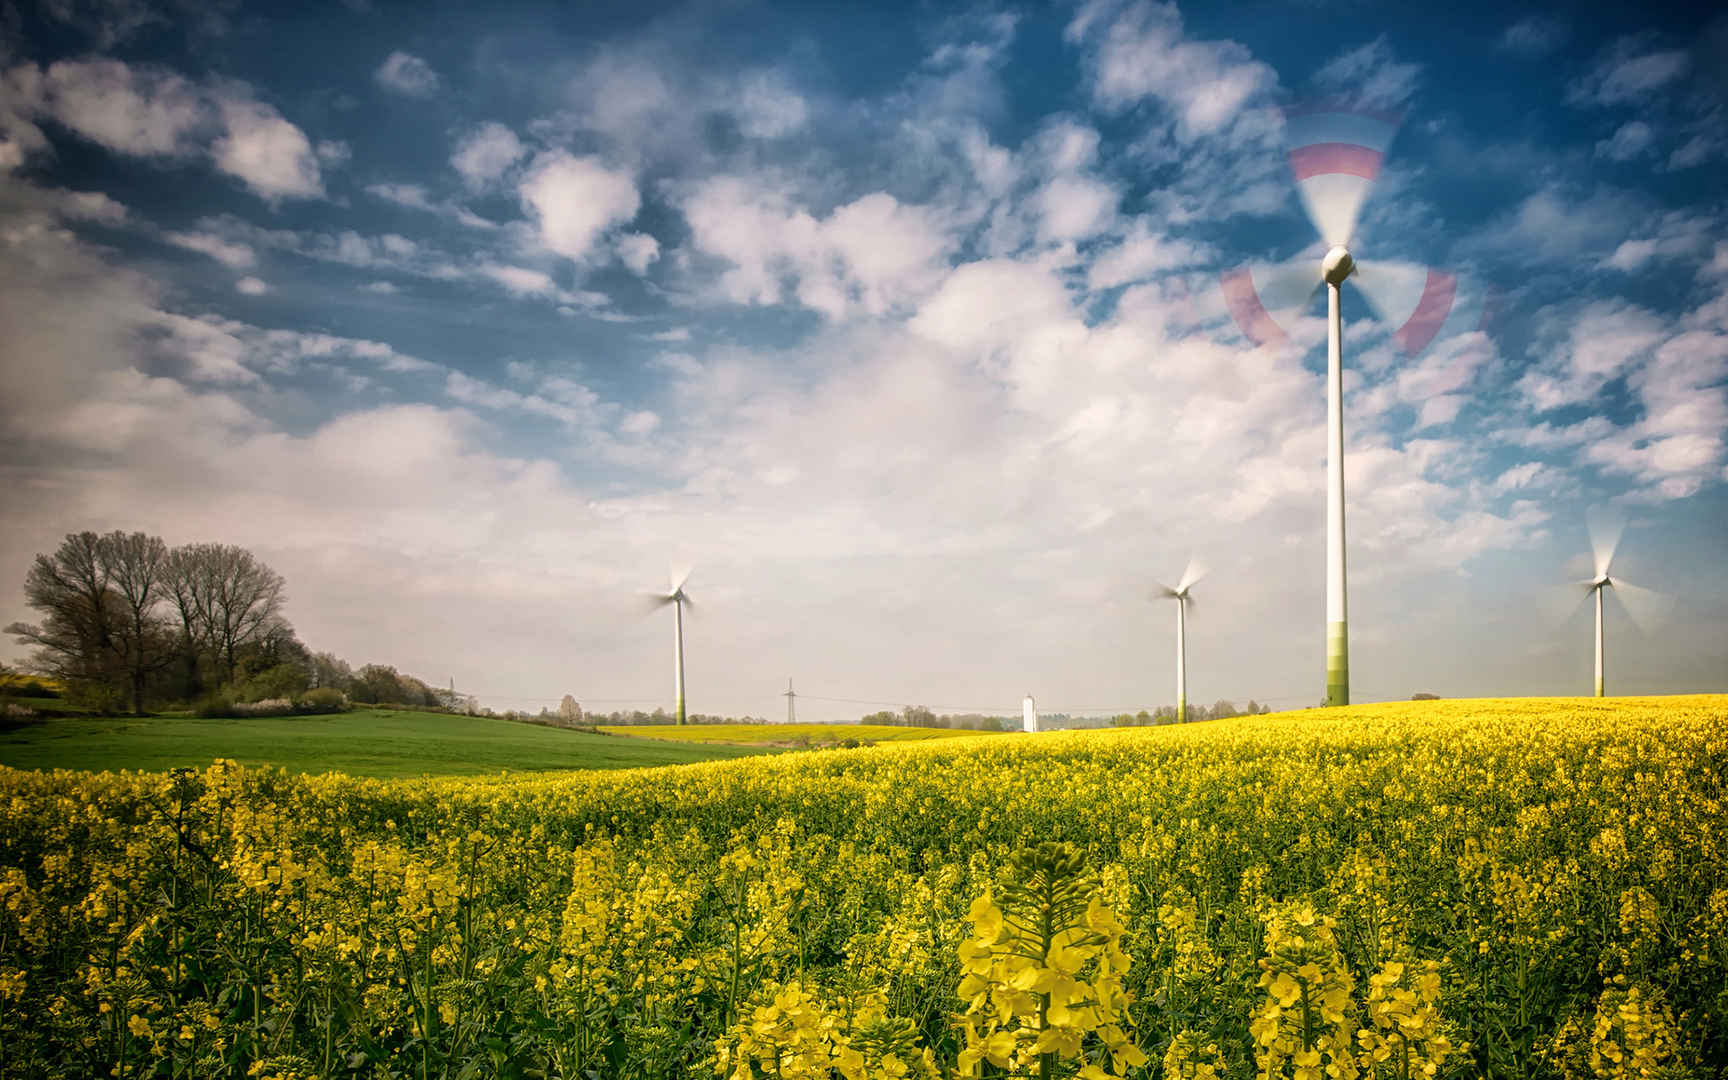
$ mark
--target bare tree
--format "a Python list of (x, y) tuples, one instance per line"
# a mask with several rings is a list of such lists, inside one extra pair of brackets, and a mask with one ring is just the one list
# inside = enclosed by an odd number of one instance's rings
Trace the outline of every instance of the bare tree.
[(283, 578), (240, 546), (200, 542), (174, 551), (174, 584), (172, 590), (188, 640), (210, 650), (226, 682), (234, 679), (238, 651), (245, 645), (258, 641), (280, 623), (280, 611), (285, 598)]
[(141, 715), (148, 679), (172, 660), (166, 628), (155, 610), (163, 599), (169, 550), (160, 537), (116, 531), (98, 538), (97, 553), (106, 570), (123, 619), (122, 632), (113, 636), (128, 678), (133, 712)]
[(100, 538), (93, 532), (69, 534), (52, 556), (37, 555), (25, 579), (26, 604), (44, 614), (41, 625), (14, 622), (5, 631), (18, 636), (19, 643), (37, 646), (34, 664), (45, 672), (71, 683), (106, 682), (114, 659), (113, 630), (118, 614), (109, 589), (108, 572), (100, 557)]
[(141, 712), (150, 680), (172, 657), (169, 638), (157, 609), (162, 600), (167, 561), (167, 547), (158, 537), (117, 531), (100, 536), (92, 532), (70, 533), (52, 556), (37, 555), (25, 580), (26, 602), (44, 615), (41, 625), (14, 623), (6, 629), (22, 642), (37, 646), (36, 666), (73, 684), (88, 688), (101, 685), (117, 696), (128, 697), (134, 712)]
[(559, 716), (564, 725), (569, 726), (579, 724), (583, 718), (583, 711), (572, 695), (566, 694), (562, 698), (559, 708)]

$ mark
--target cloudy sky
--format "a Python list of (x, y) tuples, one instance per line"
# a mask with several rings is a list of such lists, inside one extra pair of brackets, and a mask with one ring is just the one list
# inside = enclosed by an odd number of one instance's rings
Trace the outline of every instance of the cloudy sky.
[(783, 716), (785, 679), (797, 678), (801, 719), (851, 719), (881, 703), (1011, 712), (1028, 689), (1051, 711), (1153, 707), (1173, 700), (1174, 608), (1148, 596), (1198, 554), (1209, 568), (1189, 626), (1189, 696), (1311, 705), (1324, 695), (1324, 325), (1316, 303), (1283, 344), (1255, 346), (1219, 301), (1220, 271), (1321, 253), (1291, 177), (1285, 105), (1326, 99), (1403, 117), (1354, 234), (1357, 254), (1447, 270), (1493, 301), (1493, 320), (1406, 351), (1349, 285), (1344, 299), (1353, 697), (1588, 693), (1590, 619), (1551, 611), (1542, 587), (1587, 575), (1586, 508), (1616, 503), (1631, 519), (1615, 570), (1676, 598), (1664, 620), (1639, 633), (1619, 606), (1608, 611), (1610, 691), (1728, 690), (1728, 314), (1728, 21), (1657, 21), (1644, 6), (1403, 16), (1390, 9), (1092, 2), (1078, 6), (706, 4), (416, 6), (48, 0), (0, 9), (0, 461), (0, 623), (29, 617), (20, 586), (30, 558), (73, 530), (122, 528), (248, 546), (288, 578), (290, 619), (309, 646), (455, 684), (497, 707), (671, 705), (671, 618), (639, 607), (673, 562), (694, 564), (688, 669), (694, 711)]

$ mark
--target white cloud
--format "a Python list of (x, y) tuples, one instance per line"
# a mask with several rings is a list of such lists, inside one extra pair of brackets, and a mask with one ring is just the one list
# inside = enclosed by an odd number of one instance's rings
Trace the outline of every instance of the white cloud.
[(391, 282), (379, 280), (368, 283), (362, 287), (368, 291), (381, 294), (388, 295), (396, 294), (400, 291), (398, 287)]
[(1720, 232), (1720, 226), (1714, 219), (1676, 211), (1642, 223), (1633, 231), (1634, 235), (1620, 244), (1599, 266), (1628, 273), (1638, 271), (1654, 260), (1670, 260), (1701, 256), (1708, 251), (1713, 240)]
[(213, 144), (212, 151), (218, 169), (238, 178), (267, 202), (276, 202), (284, 198), (315, 198), (323, 196), (318, 160), (306, 135), (269, 105), (241, 98), (229, 98), (218, 103), (227, 132)]
[(178, 74), (148, 66), (133, 67), (112, 58), (58, 62), (50, 66), (41, 80), (41, 106), (58, 122), (113, 151), (140, 156), (182, 156), (194, 151), (196, 136), (209, 124), (209, 110), (200, 90)]
[(652, 411), (643, 410), (628, 414), (619, 423), (619, 429), (627, 434), (642, 435), (655, 431), (660, 425), (660, 417)]
[(352, 152), (349, 146), (345, 141), (337, 140), (319, 140), (315, 147), (315, 154), (322, 165), (334, 169), (344, 166), (351, 160)]
[(428, 97), (437, 90), (440, 82), (438, 75), (423, 59), (402, 51), (395, 51), (390, 54), (375, 72), (374, 78), (381, 87), (399, 94), (415, 97)]
[(1603, 52), (1590, 72), (1570, 85), (1567, 94), (1568, 102), (1577, 105), (1598, 106), (1621, 105), (1645, 101), (1677, 80), (1689, 68), (1689, 58), (1685, 50), (1653, 48), (1647, 36), (1635, 35), (1619, 39)]
[(501, 124), (488, 122), (469, 132), (459, 140), (450, 160), (452, 165), (471, 189), (477, 190), (498, 179), (525, 153), (525, 149), (513, 131)]
[(400, 183), (375, 183), (367, 185), (364, 190), (375, 197), (403, 206), (435, 213), (440, 209), (432, 203), (423, 185)]
[(1496, 44), (1501, 50), (1534, 57), (1549, 54), (1568, 37), (1565, 24), (1556, 19), (1545, 16), (1528, 16), (1509, 26), (1501, 35)]
[(930, 208), (904, 205), (890, 195), (878, 191), (838, 207), (824, 220), (793, 206), (785, 195), (736, 176), (715, 178), (697, 185), (682, 204), (696, 250), (730, 262), (718, 283), (723, 296), (736, 303), (777, 304), (791, 298), (836, 320), (858, 310), (878, 316), (916, 299), (939, 279), (954, 240), (941, 216)]
[(115, 226), (125, 223), (128, 218), (128, 211), (125, 206), (101, 192), (82, 192), (64, 191), (59, 194), (58, 211), (63, 217), (79, 221)]
[(1085, 46), (1090, 53), (1089, 74), (1094, 100), (1107, 109), (1122, 109), (1148, 99), (1157, 101), (1175, 115), (1178, 133), (1185, 141), (1219, 133), (1277, 84), (1276, 74), (1234, 41), (1198, 41), (1186, 39), (1176, 5), (1090, 0), (1066, 28), (1066, 39)]
[(628, 233), (619, 237), (616, 243), (620, 260), (635, 273), (639, 275), (645, 274), (649, 266), (659, 257), (660, 245), (654, 236), (644, 233)]
[(555, 282), (544, 272), (522, 267), (494, 264), (486, 264), (481, 267), (481, 272), (496, 281), (513, 294), (522, 295), (553, 295), (559, 291)]
[(244, 295), (255, 296), (262, 295), (270, 291), (269, 285), (257, 278), (248, 276), (240, 279), (236, 282), (236, 290)]
[(1597, 142), (1595, 150), (1596, 156), (1619, 162), (1629, 161), (1641, 155), (1650, 148), (1654, 140), (1654, 129), (1648, 124), (1637, 119), (1623, 124), (1610, 138)]
[(1205, 264), (1215, 258), (1210, 251), (1191, 241), (1173, 238), (1155, 231), (1147, 219), (1138, 217), (1120, 243), (1102, 252), (1092, 263), (1088, 271), (1088, 285), (1094, 289), (1105, 289), (1175, 270)]
[(1715, 123), (1721, 120), (1722, 113), (1711, 116), (1712, 128), (1692, 136), (1669, 156), (1667, 166), (1671, 171), (1695, 167), (1728, 153), (1728, 138), (1724, 138)]
[(1588, 400), (1610, 381), (1618, 377), (1662, 341), (1666, 333), (1665, 322), (1655, 314), (1622, 300), (1596, 301), (1550, 315), (1541, 330), (1546, 355), (1520, 378), (1517, 385), (1535, 411), (1542, 412)]
[(1595, 260), (1608, 257), (1628, 236), (1636, 237), (1652, 214), (1646, 197), (1603, 185), (1584, 193), (1569, 185), (1554, 182), (1523, 199), (1516, 208), (1499, 218), (1465, 244), (1465, 248), (1502, 254), (1520, 263), (1572, 263), (1582, 259)]
[(807, 112), (804, 100), (777, 72), (757, 72), (745, 78), (739, 91), (735, 111), (742, 133), (753, 138), (770, 139), (784, 136), (800, 130), (805, 124)]
[(1497, 492), (1520, 491), (1540, 486), (1551, 481), (1557, 474), (1556, 470), (1549, 466), (1539, 462), (1525, 462), (1507, 469), (1494, 480), (1491, 486)]
[(630, 173), (610, 168), (595, 157), (578, 158), (562, 151), (540, 155), (518, 189), (522, 200), (534, 215), (542, 244), (549, 250), (575, 261), (583, 261), (611, 227), (631, 221), (640, 206), (640, 197)]
[(247, 269), (256, 263), (255, 251), (246, 244), (228, 241), (214, 234), (202, 233), (170, 232), (163, 234), (163, 239), (174, 245), (203, 254), (232, 269)]
[(1376, 109), (1398, 109), (1407, 104), (1419, 84), (1421, 69), (1417, 64), (1398, 61), (1384, 35), (1374, 40), (1336, 56), (1321, 67), (1314, 77), (1317, 84), (1364, 107)]

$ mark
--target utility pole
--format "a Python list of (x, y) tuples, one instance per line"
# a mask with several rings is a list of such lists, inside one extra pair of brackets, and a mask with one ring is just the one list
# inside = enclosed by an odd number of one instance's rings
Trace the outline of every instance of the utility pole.
[(788, 701), (787, 723), (791, 724), (795, 723), (795, 699), (796, 695), (793, 686), (793, 682), (791, 677), (788, 678), (788, 690), (781, 695), (787, 697)]

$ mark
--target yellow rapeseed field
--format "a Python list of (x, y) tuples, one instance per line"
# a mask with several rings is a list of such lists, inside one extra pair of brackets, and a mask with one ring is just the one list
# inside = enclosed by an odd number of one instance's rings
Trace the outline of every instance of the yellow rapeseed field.
[(1728, 696), (1432, 702), (1289, 713), (1180, 727), (947, 740), (629, 772), (385, 781), (214, 766), (172, 775), (0, 772), (0, 1077), (923, 1077), (965, 1075), (1048, 1077), (1721, 1077), (1728, 1068)]
[(885, 742), (920, 741), (984, 735), (999, 733), (965, 729), (946, 729), (912, 726), (846, 724), (765, 724), (703, 724), (601, 725), (598, 730), (610, 734), (678, 741), (784, 745), (838, 743), (849, 740), (862, 744)]

